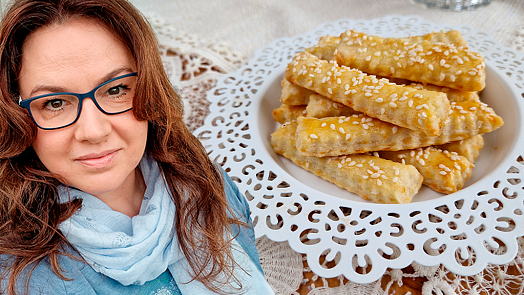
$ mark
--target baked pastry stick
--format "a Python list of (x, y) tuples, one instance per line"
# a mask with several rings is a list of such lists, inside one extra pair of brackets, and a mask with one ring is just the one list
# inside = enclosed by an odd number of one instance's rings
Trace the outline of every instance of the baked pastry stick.
[(304, 51), (295, 56), (286, 69), (286, 78), (289, 82), (316, 92), (335, 101), (343, 104), (368, 115), (393, 124), (425, 133), (431, 136), (439, 135), (442, 127), (442, 123), (447, 119), (450, 106), (445, 94), (432, 91), (420, 90), (409, 87), (403, 87), (390, 82), (386, 79), (379, 80), (358, 70), (337, 66), (336, 62), (329, 62), (320, 60), (315, 56)]
[(423, 184), (438, 192), (446, 194), (454, 193), (463, 188), (465, 183), (470, 177), (472, 172), (473, 164), (463, 156), (444, 150), (437, 149), (433, 147), (427, 147), (418, 149), (390, 152), (379, 152), (380, 157), (393, 161), (414, 166), (424, 178)]
[(322, 36), (317, 44), (304, 50), (316, 56), (322, 60), (331, 60), (336, 49), (340, 41), (340, 37), (336, 36)]
[(467, 101), (471, 100), (480, 101), (478, 93), (476, 92), (453, 89), (446, 87), (439, 86), (431, 84), (413, 83), (407, 84), (407, 86), (419, 89), (441, 92), (445, 93), (447, 97), (450, 102), (458, 102)]
[(443, 144), (468, 138), (477, 135), (493, 131), (503, 125), (503, 120), (482, 102), (468, 101), (469, 102), (452, 103), (452, 109), (450, 117), (446, 122), (440, 136), (432, 137), (428, 136), (423, 133), (396, 126), (362, 114), (349, 117), (331, 117), (320, 119), (308, 117), (298, 117), (297, 121), (298, 125), (296, 135), (296, 146), (301, 155), (321, 157), (345, 155), (375, 151), (394, 151), (412, 149), (434, 145)]
[[(446, 32), (432, 32), (428, 34), (420, 36), (412, 36), (405, 38), (400, 39), (412, 43), (419, 43), (425, 41), (436, 43), (443, 43), (452, 44), (458, 47), (461, 46), (467, 46), (467, 42), (464, 40), (459, 32), (455, 30), (451, 30)], [(317, 44), (304, 50), (316, 56), (320, 59), (327, 60), (331, 60), (341, 38), (337, 36), (322, 36)]]
[(310, 96), (309, 102), (306, 108), (307, 112), (307, 116), (312, 117), (319, 118), (330, 117), (349, 116), (360, 113), (345, 105), (336, 102), (321, 95), (316, 94)]
[(469, 91), (481, 91), (485, 85), (485, 63), (481, 55), (462, 46), (458, 47), (450, 44), (426, 42), (412, 43), (396, 38), (382, 38), (350, 30), (341, 34), (341, 41), (333, 58), (340, 64), (359, 69), (367, 73), (387, 77), (393, 77)]
[(297, 152), (294, 142), (294, 136), (297, 122), (290, 122), (280, 126), (271, 136), (271, 143), (275, 152), (291, 160), (299, 166), (334, 184), (360, 196), (365, 199), (378, 203), (409, 203), (421, 186), (423, 178), (415, 167), (364, 154), (326, 158), (304, 157)]
[(446, 150), (452, 153), (455, 153), (466, 158), (471, 162), (474, 163), (478, 156), (481, 150), (484, 145), (483, 135), (480, 134), (475, 136), (465, 139), (448, 143), (448, 144), (433, 146), (438, 149)]
[(281, 99), (280, 99), (283, 104), (292, 105), (308, 105), (310, 95), (316, 94), (315, 92), (302, 87), (297, 86), (292, 84), (284, 78), (282, 82), (282, 90)]
[(274, 121), (279, 122), (277, 123), (283, 124), (287, 122), (294, 121), (300, 116), (306, 116), (307, 114), (306, 106), (291, 106), (284, 104), (283, 104), (278, 108), (273, 110), (272, 114), (273, 116)]
[(434, 43), (441, 43), (452, 44), (458, 47), (463, 46), (463, 47), (467, 46), (467, 42), (464, 39), (459, 31), (455, 30), (450, 30), (446, 32), (442, 31), (438, 32), (431, 32), (431, 33), (419, 36), (412, 36), (404, 38), (398, 38), (411, 43), (421, 43), (427, 41)]

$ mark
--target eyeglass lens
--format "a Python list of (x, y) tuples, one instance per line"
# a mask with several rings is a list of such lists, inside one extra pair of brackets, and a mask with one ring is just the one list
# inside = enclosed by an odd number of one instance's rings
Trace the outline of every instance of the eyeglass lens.
[[(69, 94), (58, 94), (46, 96), (33, 100), (30, 105), (31, 113), (36, 123), (43, 128), (59, 128), (73, 123), (79, 115), (81, 110), (79, 97)], [(99, 87), (95, 92), (94, 99), (98, 105), (99, 109), (107, 114), (114, 114), (123, 112), (132, 108), (133, 101), (137, 80), (137, 76), (128, 76), (110, 82)]]

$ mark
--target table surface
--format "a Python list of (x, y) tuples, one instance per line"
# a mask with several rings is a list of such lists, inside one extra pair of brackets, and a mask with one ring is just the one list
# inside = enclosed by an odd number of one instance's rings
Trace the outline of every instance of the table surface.
[[(524, 0), (492, 0), (491, 4), (473, 11), (457, 12), (426, 8), (409, 0), (303, 0), (299, 1), (265, 0), (252, 1), (234, 0), (221, 1), (203, 0), (184, 1), (162, 0), (130, 0), (147, 15), (155, 15), (173, 25), (178, 34), (190, 34), (193, 44), (224, 44), (242, 62), (249, 60), (257, 49), (265, 46), (276, 38), (292, 36), (308, 32), (323, 23), (345, 18), (354, 19), (368, 19), (381, 18), (392, 14), (403, 15), (418, 15), (431, 22), (447, 25), (463, 25), (485, 32), (501, 44), (519, 51), (524, 51)], [(470, 278), (457, 276), (445, 271), (433, 270), (433, 276), (422, 275), (420, 270), (413, 266), (400, 270), (389, 270), (380, 281), (367, 286), (354, 286), (345, 278), (322, 279), (309, 271), (305, 259), (300, 259), (303, 268), (299, 285), (287, 289), (283, 286), (272, 286), (282, 294), (329, 294), (325, 290), (338, 288), (336, 293), (357, 294), (352, 288), (366, 290), (364, 294), (379, 294), (384, 289), (389, 294), (431, 294), (432, 290), (439, 290), (444, 294), (490, 294), (501, 290), (509, 294), (519, 294), (524, 291), (520, 283), (524, 278), (523, 248), (514, 262), (490, 270)], [(200, 87), (198, 91), (184, 91), (184, 83), (198, 75), (187, 77), (181, 76), (182, 93), (197, 99), (205, 99), (205, 93), (212, 85)], [(265, 256), (269, 241), (259, 241), (259, 249), (264, 248), (261, 254), (261, 261)], [(197, 117), (206, 117), (206, 110), (190, 113)], [(231, 67), (223, 71), (230, 71), (241, 65), (238, 61)], [(186, 66), (191, 62), (182, 58), (182, 65)], [(265, 268), (266, 276), (271, 277), (271, 271)], [(290, 254), (296, 260), (298, 253)], [(438, 285), (445, 281), (448, 285)], [(174, 55), (181, 54), (175, 50)]]

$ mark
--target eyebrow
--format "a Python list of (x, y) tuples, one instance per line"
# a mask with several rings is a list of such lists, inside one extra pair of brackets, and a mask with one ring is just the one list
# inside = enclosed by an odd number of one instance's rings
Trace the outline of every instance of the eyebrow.
[[(110, 72), (100, 79), (97, 85), (97, 86), (111, 79), (121, 75), (124, 75), (124, 73), (131, 73), (135, 71), (132, 68), (125, 66), (114, 69)], [(67, 89), (63, 87), (58, 86), (44, 85), (39, 85), (32, 89), (30, 93), (29, 98), (34, 97), (34, 93), (42, 91), (45, 91), (50, 93), (65, 92), (70, 92), (72, 91), (67, 91)]]

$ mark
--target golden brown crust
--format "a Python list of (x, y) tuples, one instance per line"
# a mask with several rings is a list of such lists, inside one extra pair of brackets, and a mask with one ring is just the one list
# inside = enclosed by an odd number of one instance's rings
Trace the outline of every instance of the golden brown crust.
[(291, 83), (284, 78), (282, 82), (282, 92), (280, 101), (284, 104), (289, 105), (297, 106), (298, 105), (308, 105), (310, 95), (316, 94), (315, 92), (302, 87), (297, 86)]
[[(424, 41), (427, 41), (435, 43), (443, 43), (452, 44), (458, 47), (461, 46), (467, 46), (466, 42), (458, 31), (454, 30), (452, 30), (445, 32), (432, 32), (428, 34), (420, 36), (412, 36), (405, 38), (399, 38), (411, 43), (420, 43)], [(332, 60), (335, 50), (336, 50), (341, 39), (339, 36), (322, 36), (317, 44), (304, 50), (316, 56), (320, 59), (327, 60)]]
[(297, 140), (296, 144), (297, 148), (302, 155), (320, 157), (344, 155), (374, 151), (394, 151), (412, 149), (428, 146), (441, 144), (464, 139), (477, 135), (493, 131), (503, 125), (502, 119), (494, 113), (491, 109), (481, 102), (472, 101), (452, 103), (452, 110), (449, 118), (445, 123), (440, 136), (432, 137), (427, 136), (423, 133), (396, 126), (365, 115), (354, 115), (350, 117), (332, 117), (320, 119), (300, 116), (297, 120), (298, 126), (296, 134)]
[(336, 102), (321, 95), (316, 94), (310, 96), (310, 99), (306, 109), (307, 111), (307, 116), (311, 117), (320, 118), (328, 117), (349, 116), (360, 113), (345, 105)]
[(479, 96), (477, 92), (460, 90), (431, 84), (413, 83), (408, 83), (407, 86), (412, 87), (418, 89), (423, 89), (433, 91), (441, 92), (445, 93), (447, 97), (450, 102), (456, 102), (469, 101), (471, 100), (476, 101), (480, 101)]
[(474, 163), (480, 153), (480, 151), (484, 145), (483, 135), (480, 134), (463, 140), (451, 142), (447, 144), (434, 146), (435, 148), (449, 151), (450, 152), (454, 152), (466, 158), (471, 162)]
[(294, 121), (300, 116), (305, 116), (307, 115), (306, 106), (291, 106), (284, 104), (283, 104), (278, 108), (272, 111), (274, 121), (279, 122), (277, 123), (283, 124), (287, 122)]
[(271, 143), (275, 152), (282, 155), (301, 167), (335, 184), (368, 200), (378, 203), (409, 203), (420, 188), (423, 179), (419, 172), (412, 166), (397, 163), (369, 155), (361, 154), (357, 155), (325, 158), (309, 157), (303, 157), (297, 151), (294, 144), (294, 135), (296, 127), (296, 122), (290, 122), (282, 126), (271, 135)]
[(426, 40), (420, 43), (413, 43), (397, 38), (382, 38), (350, 30), (341, 34), (341, 40), (333, 58), (340, 64), (359, 69), (367, 73), (387, 77), (393, 77), (469, 91), (481, 91), (485, 85), (485, 67), (484, 60), (480, 54), (470, 51), (465, 47), (442, 43), (433, 43)]
[[(345, 67), (338, 67), (335, 62), (323, 61), (305, 51), (296, 55), (286, 69), (286, 79), (294, 84), (316, 92), (335, 101), (383, 121), (414, 130), (423, 132), (431, 136), (439, 135), (444, 121), (447, 119), (450, 108), (449, 102), (445, 94), (432, 91), (420, 90), (391, 83), (386, 79), (379, 80), (358, 70)], [(419, 108), (424, 105), (424, 109)]]
[(379, 152), (380, 157), (393, 161), (414, 166), (424, 178), (423, 184), (438, 192), (446, 194), (454, 193), (463, 188), (465, 183), (470, 177), (472, 172), (473, 164), (464, 157), (455, 153), (430, 147), (411, 150), (388, 152)]
[(322, 60), (331, 60), (336, 49), (340, 41), (340, 37), (336, 36), (321, 36), (317, 45), (304, 49), (308, 52), (316, 56)]

